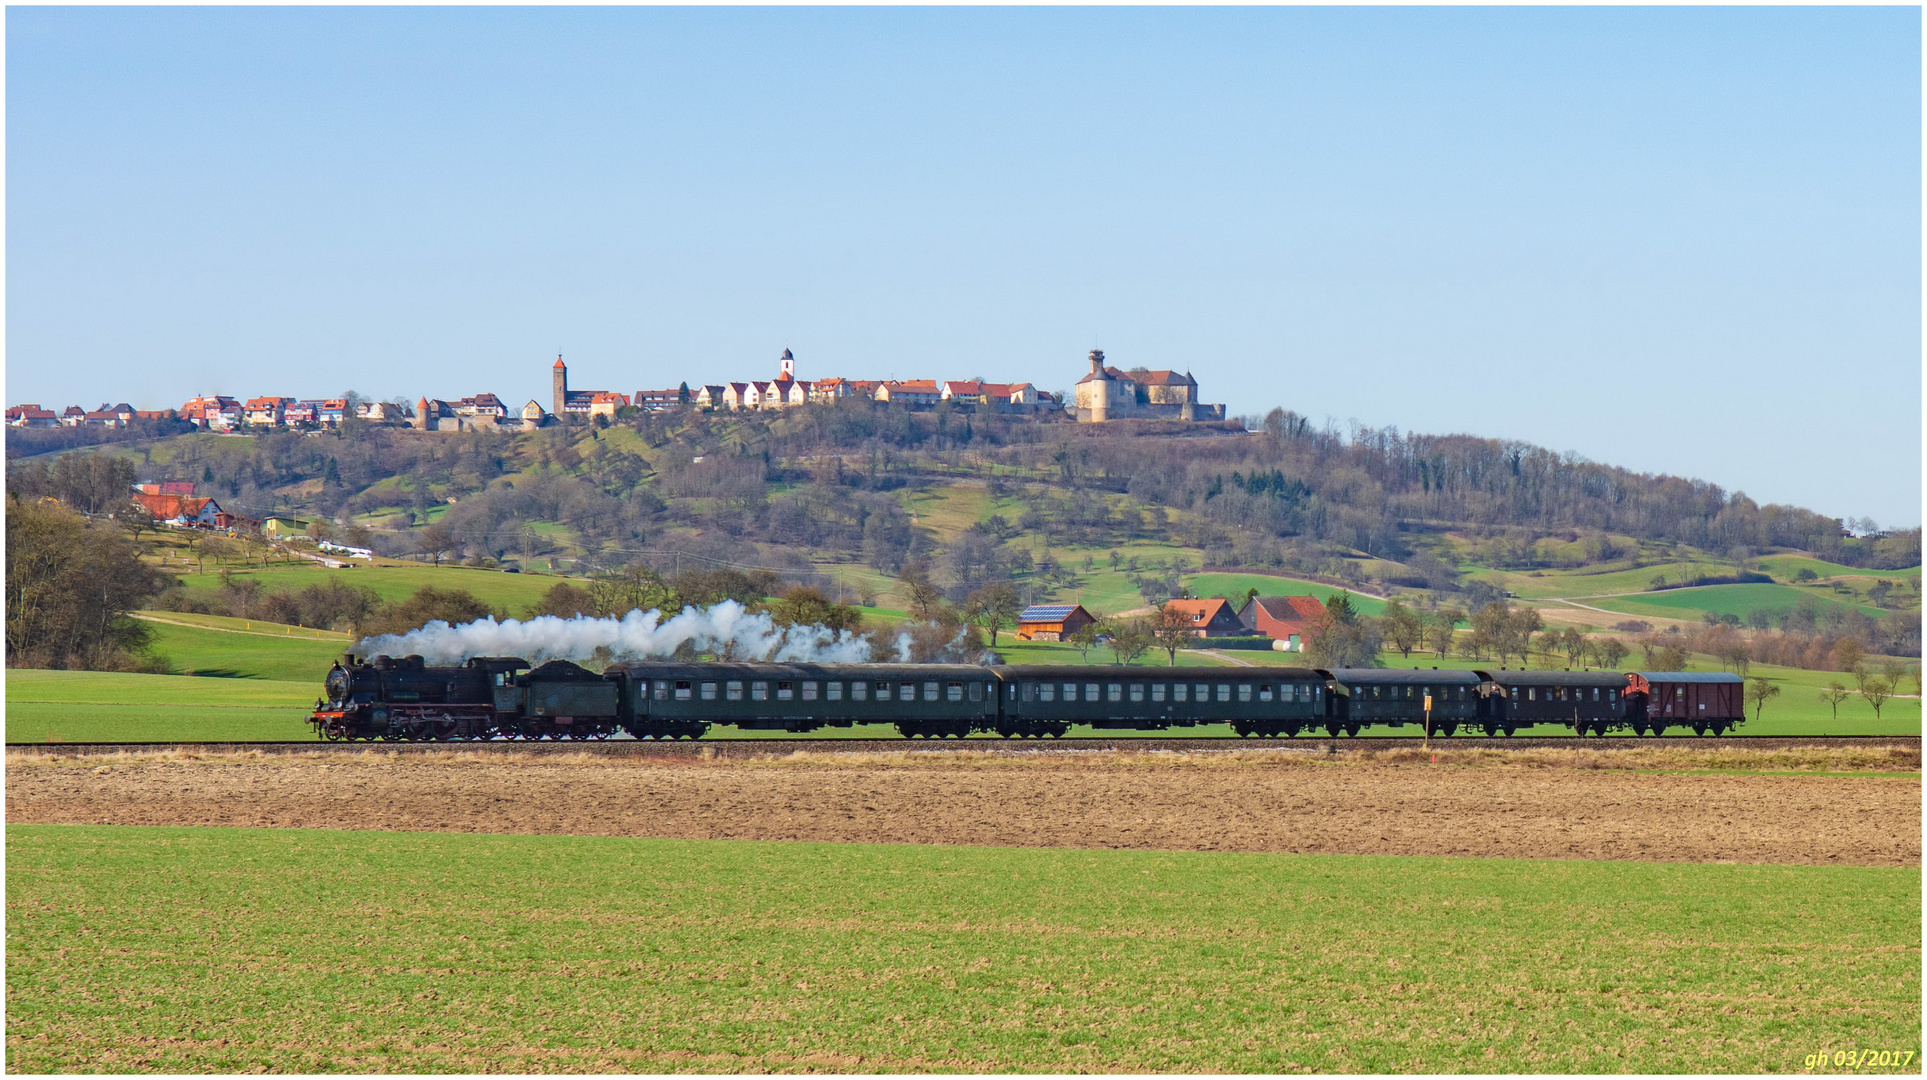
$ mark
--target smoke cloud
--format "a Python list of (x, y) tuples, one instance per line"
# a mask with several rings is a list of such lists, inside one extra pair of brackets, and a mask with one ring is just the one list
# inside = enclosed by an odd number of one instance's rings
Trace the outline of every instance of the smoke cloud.
[(726, 600), (706, 609), (688, 608), (665, 621), (660, 610), (632, 611), (620, 619), (548, 616), (499, 622), (490, 617), (457, 626), (438, 620), (408, 634), (367, 637), (355, 646), (361, 655), (420, 656), (433, 665), (453, 665), (476, 656), (517, 656), (537, 664), (556, 659), (589, 661), (603, 647), (618, 660), (665, 659), (686, 643), (696, 650), (740, 661), (827, 663), (865, 663), (873, 660), (870, 640), (858, 634), (813, 626), (779, 626), (767, 614), (750, 613), (737, 601)]

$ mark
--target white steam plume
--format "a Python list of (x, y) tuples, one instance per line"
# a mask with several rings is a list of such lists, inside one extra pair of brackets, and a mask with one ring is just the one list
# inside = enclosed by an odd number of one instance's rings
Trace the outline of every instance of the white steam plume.
[(726, 600), (706, 609), (688, 608), (664, 622), (661, 611), (632, 611), (620, 619), (548, 616), (499, 622), (490, 617), (453, 627), (439, 619), (406, 634), (374, 636), (358, 642), (355, 651), (361, 655), (420, 656), (433, 665), (455, 664), (475, 656), (517, 656), (538, 664), (555, 659), (588, 660), (603, 646), (619, 661), (670, 657), (685, 642), (697, 651), (726, 655), (740, 661), (864, 663), (871, 659), (870, 641), (860, 635), (819, 626), (778, 626), (767, 614), (750, 613), (737, 601)]

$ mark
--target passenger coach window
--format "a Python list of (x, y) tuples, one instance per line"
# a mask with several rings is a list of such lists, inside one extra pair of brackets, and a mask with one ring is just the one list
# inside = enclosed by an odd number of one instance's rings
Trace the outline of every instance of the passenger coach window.
[(1230, 684), (1217, 684), (1216, 700), (1220, 702), (1228, 702), (1230, 699)]
[(1174, 684), (1172, 688), (1174, 702), (1186, 702), (1188, 697), (1188, 684)]
[(954, 702), (963, 700), (963, 684), (960, 682), (949, 682), (945, 688), (945, 700)]
[(666, 681), (655, 681), (653, 684), (653, 699), (659, 701), (668, 700), (669, 683)]
[(972, 702), (980, 702), (984, 700), (984, 689), (986, 684), (979, 684), (974, 682), (969, 684), (969, 697)]
[(1268, 684), (1261, 684), (1258, 689), (1258, 700), (1262, 702), (1271, 702), (1273, 699), (1273, 688)]
[(898, 699), (902, 701), (915, 701), (916, 691), (915, 684), (906, 682), (899, 685)]
[(1163, 702), (1166, 697), (1166, 684), (1153, 684), (1151, 687), (1151, 700), (1154, 702)]
[(1133, 702), (1140, 702), (1144, 701), (1144, 693), (1145, 689), (1144, 684), (1133, 683), (1129, 685), (1129, 700)]
[(1100, 700), (1100, 691), (1099, 684), (1092, 683), (1085, 686), (1085, 701), (1095, 702)]
[(1242, 683), (1237, 685), (1237, 696), (1239, 701), (1243, 703), (1249, 703), (1252, 699), (1252, 688), (1251, 684)]
[(825, 684), (826, 700), (833, 701), (839, 701), (843, 699), (843, 683), (839, 681), (832, 681)]
[(706, 701), (713, 701), (717, 699), (718, 684), (714, 682), (704, 682), (700, 684), (700, 699)]
[(1194, 700), (1199, 703), (1209, 702), (1210, 698), (1210, 690), (1208, 684), (1197, 684), (1195, 688)]
[(864, 701), (868, 700), (869, 683), (865, 682), (859, 681), (851, 683), (851, 698), (855, 701)]
[(675, 700), (682, 701), (692, 700), (692, 683), (685, 681), (679, 681), (675, 683), (674, 694)]
[(728, 681), (726, 684), (726, 700), (733, 701), (739, 701), (743, 700), (743, 683), (740, 681)]
[(1046, 702), (1053, 702), (1055, 698), (1056, 684), (1048, 683), (1043, 683), (1038, 685), (1038, 689), (1040, 694), (1040, 700)]
[(1072, 702), (1077, 700), (1077, 688), (1075, 683), (1064, 683), (1062, 689), (1063, 689), (1062, 700), (1065, 702)]
[(764, 701), (768, 699), (768, 683), (765, 681), (751, 681), (751, 700), (758, 701)]
[(923, 701), (934, 701), (938, 700), (938, 684), (935, 681), (923, 683)]
[(807, 701), (818, 700), (819, 684), (815, 681), (803, 681), (801, 688), (801, 699)]
[(1122, 695), (1122, 688), (1121, 684), (1112, 683), (1107, 685), (1107, 700), (1110, 702), (1119, 702), (1123, 700)]
[(784, 701), (792, 700), (794, 696), (794, 688), (792, 683), (787, 681), (779, 681), (777, 684), (777, 700)]

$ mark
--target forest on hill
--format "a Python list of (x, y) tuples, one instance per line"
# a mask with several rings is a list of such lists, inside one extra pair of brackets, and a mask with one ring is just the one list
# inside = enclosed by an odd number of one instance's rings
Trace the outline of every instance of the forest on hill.
[[(763, 413), (631, 412), (611, 423), (561, 425), (527, 433), (424, 433), (351, 421), (338, 431), (226, 435), (140, 431), (83, 448), (63, 431), (8, 431), (8, 493), (17, 497), (52, 496), (90, 514), (122, 510), (127, 482), (190, 481), (233, 513), (308, 519), (312, 533), (398, 557), (490, 567), (537, 566), (593, 575), (645, 564), (667, 571), (680, 558), (769, 568), (793, 584), (816, 583), (825, 564), (865, 568), (902, 599), (907, 579), (929, 581), (954, 604), (991, 585), (1008, 584), (1023, 603), (1060, 597), (1107, 549), (1148, 544), (1166, 554), (1127, 568), (1146, 603), (1182, 593), (1188, 570), (1278, 572), (1470, 611), (1505, 596), (1504, 574), (1573, 571), (1652, 579), (1654, 588), (1775, 579), (1761, 572), (1762, 559), (1793, 552), (1847, 572), (1890, 572), (1920, 565), (1920, 529), (1866, 532), (1804, 508), (1763, 504), (1704, 480), (1637, 473), (1520, 442), (1358, 427), (1342, 432), (1280, 409), (1260, 418), (1185, 425), (1138, 420), (1086, 426), (941, 408), (919, 413), (862, 401)], [(1884, 581), (1870, 606), (1804, 604), (1754, 627), (1854, 636), (1870, 648), (1919, 652), (1918, 577), (1909, 594)], [(971, 511), (943, 514), (928, 495), (977, 490)]]

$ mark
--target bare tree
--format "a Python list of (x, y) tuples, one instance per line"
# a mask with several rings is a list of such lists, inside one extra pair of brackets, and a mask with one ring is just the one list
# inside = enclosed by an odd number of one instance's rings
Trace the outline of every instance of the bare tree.
[(1409, 658), (1411, 651), (1422, 644), (1424, 635), (1424, 623), (1419, 613), (1407, 607), (1397, 599), (1389, 600), (1379, 619), (1379, 624), (1385, 640), (1403, 656)]
[(1175, 653), (1180, 649), (1189, 648), (1195, 640), (1194, 622), (1189, 614), (1167, 603), (1160, 606), (1150, 624), (1152, 635), (1157, 647), (1165, 649), (1169, 657), (1170, 666), (1175, 666)]
[(991, 647), (995, 647), (1000, 629), (1014, 624), (1024, 607), (1013, 585), (1006, 583), (997, 583), (978, 589), (966, 599), (965, 618), (989, 633)]
[(1628, 653), (1627, 646), (1617, 638), (1603, 638), (1589, 642), (1588, 649), (1597, 665), (1603, 669), (1616, 669)]
[(1095, 621), (1086, 624), (1071, 632), (1065, 640), (1079, 650), (1081, 658), (1088, 661), (1089, 652), (1098, 642), (1102, 629), (1102, 622)]
[(1781, 694), (1781, 687), (1764, 677), (1754, 677), (1748, 683), (1744, 694), (1746, 702), (1754, 707), (1756, 724), (1760, 718), (1765, 702)]
[(1840, 681), (1836, 680), (1829, 683), (1827, 688), (1820, 692), (1819, 696), (1821, 700), (1831, 705), (1832, 718), (1837, 721), (1839, 706), (1852, 695)]
[(1880, 717), (1882, 708), (1891, 695), (1893, 687), (1881, 676), (1869, 676), (1860, 683), (1860, 690), (1863, 697), (1875, 711), (1877, 721)]
[(1144, 620), (1138, 619), (1116, 620), (1109, 628), (1108, 645), (1120, 665), (1130, 665), (1152, 647), (1154, 639), (1151, 631)]
[(440, 559), (454, 546), (454, 539), (451, 531), (445, 523), (437, 521), (420, 530), (416, 536), (417, 547), (422, 553), (430, 556), (434, 565), (439, 566)]

